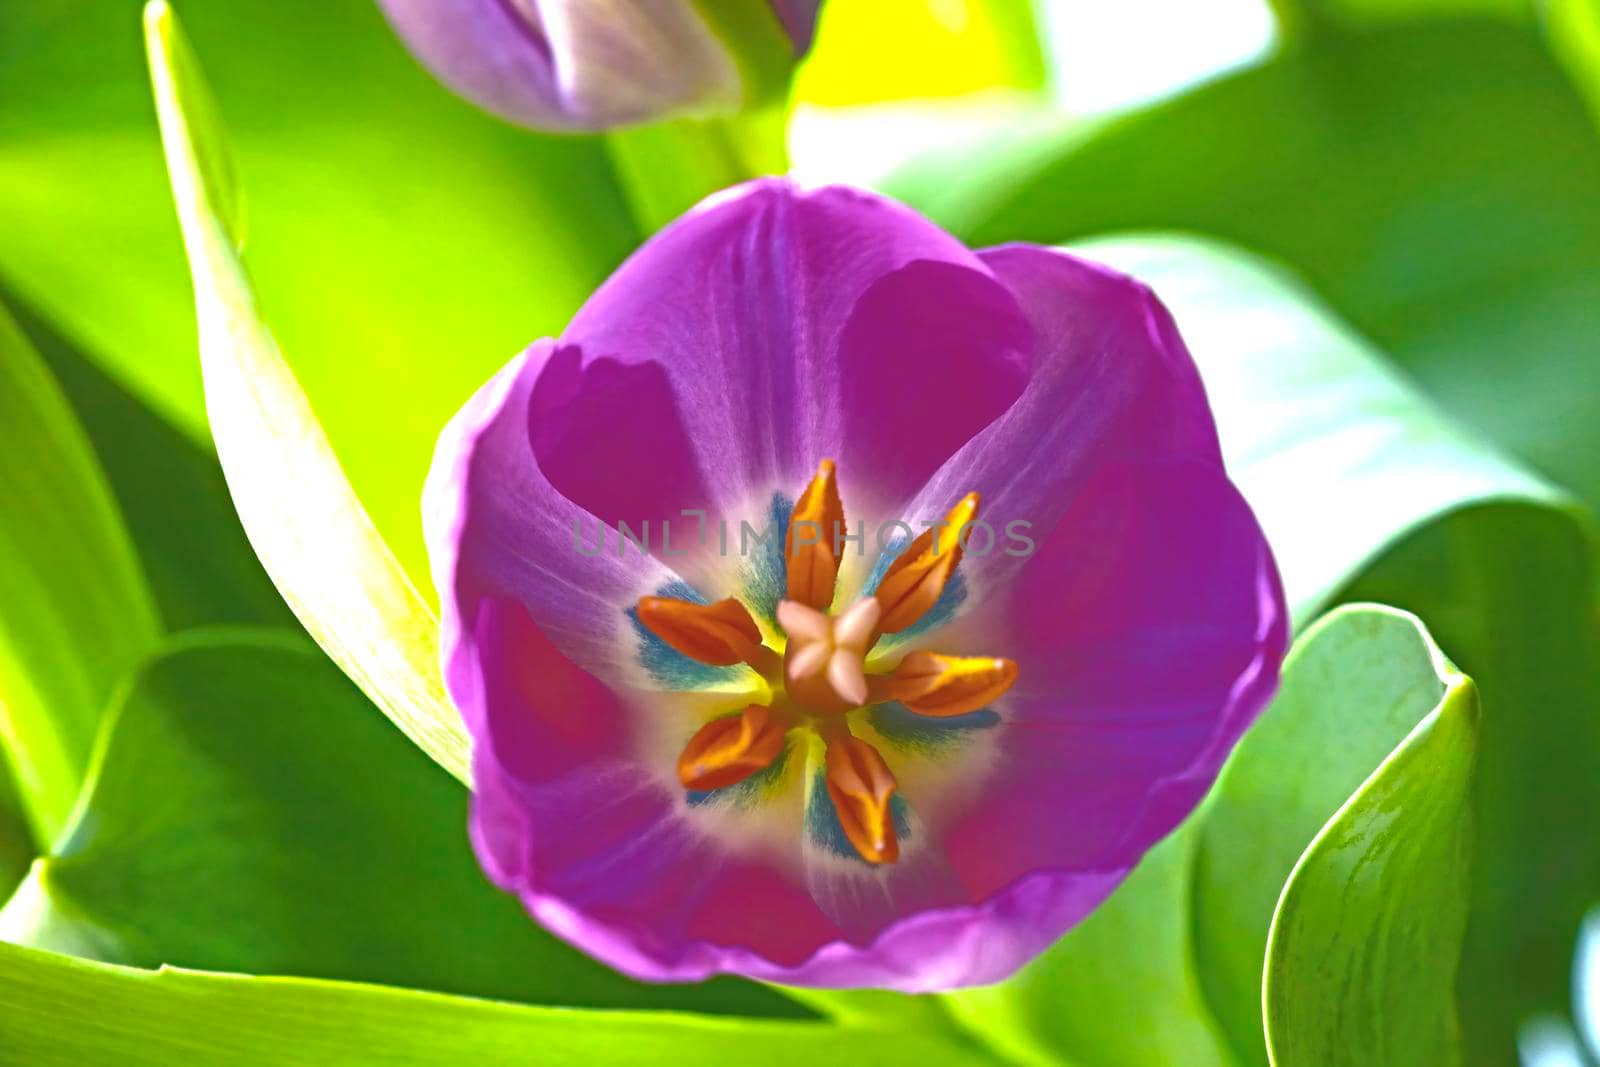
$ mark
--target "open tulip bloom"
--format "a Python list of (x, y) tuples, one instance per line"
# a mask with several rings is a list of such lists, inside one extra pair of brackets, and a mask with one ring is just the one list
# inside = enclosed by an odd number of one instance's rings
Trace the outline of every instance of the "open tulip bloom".
[(793, 984), (935, 990), (1002, 979), (1084, 918), (1195, 805), (1276, 686), (1288, 623), (1274, 563), (1256, 520), (1225, 473), (1201, 381), (1170, 316), (1142, 284), (1051, 248), (1016, 244), (974, 253), (906, 208), (860, 192), (761, 180), (715, 197), (649, 241), (592, 296), (560, 339), (536, 342), (480, 390), (442, 434), (424, 499), (428, 541), (443, 605), (446, 682), (475, 742), (472, 834), (484, 869), (558, 936), (644, 980), (696, 980), (722, 971)]

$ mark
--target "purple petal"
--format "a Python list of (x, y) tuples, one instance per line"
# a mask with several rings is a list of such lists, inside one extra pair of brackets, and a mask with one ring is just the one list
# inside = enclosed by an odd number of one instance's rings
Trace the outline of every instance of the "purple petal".
[(1203, 460), (1108, 465), (1091, 476), (992, 614), (1011, 625), (985, 629), (1019, 663), (1019, 682), (1003, 700), (1002, 752), (980, 800), (946, 838), (967, 885), (979, 894), (1005, 885), (1021, 870), (1040, 868), (1093, 869), (1128, 867), (1184, 817), (1204, 794), (1233, 745), (1271, 697), (1287, 642), (1287, 616), (1272, 558), (1253, 514), (1218, 466)]
[[(1106, 464), (1177, 458), (1203, 458), (1221, 466), (1220, 448), (1198, 373), (1167, 312), (1143, 285), (1103, 267), (1051, 249), (1015, 244), (980, 253), (1025, 311), (1035, 337), (1032, 373), (1020, 400), (943, 464), (908, 508), (908, 519), (938, 519), (969, 490), (982, 495), (981, 517), (996, 531), (994, 549), (969, 553), (961, 569), (985, 588), (1010, 580), (1023, 561), (1024, 545), (1006, 537), (1006, 525), (1020, 522), (1019, 532), (1036, 543), (1047, 535), (1085, 480)], [(978, 549), (987, 544), (987, 536), (974, 532)]]
[(523, 605), (550, 641), (577, 663), (610, 679), (628, 679), (637, 671), (625, 608), (677, 579), (675, 572), (632, 548), (623, 551), (613, 530), (601, 530), (597, 518), (557, 492), (539, 470), (530, 438), (530, 398), (548, 366), (560, 366), (561, 354), (553, 342), (543, 340), (514, 360), (478, 392), (442, 432), (424, 492), (424, 530), (436, 585), (441, 595), (443, 639), (447, 657), (482, 599), (493, 597)]
[[(1032, 334), (1018, 306), (983, 263), (947, 235), (907, 210), (875, 196), (836, 187), (803, 193), (784, 180), (754, 182), (709, 202), (657, 235), (595, 293), (562, 336), (585, 360), (573, 397), (580, 407), (553, 437), (541, 439), (539, 459), (552, 483), (579, 504), (602, 514), (608, 509), (584, 458), (586, 443), (605, 438), (615, 443), (610, 478), (635, 486), (659, 474), (652, 448), (694, 455), (699, 477), (684, 472), (677, 480), (688, 487), (703, 484), (724, 514), (746, 514), (763, 506), (772, 492), (799, 493), (823, 457), (836, 458), (853, 515), (887, 514), (904, 502), (953, 451), (1010, 406), (1026, 383)], [(629, 431), (629, 416), (650, 417), (633, 392), (620, 418), (605, 396), (620, 366), (659, 368), (670, 387), (688, 437), (669, 441), (642, 423)], [(565, 439), (571, 463), (555, 456)]]
[(647, 4), (596, 3), (592, 0), (378, 0), (407, 46), (438, 78), (479, 105), (511, 121), (545, 130), (599, 129), (689, 110), (736, 108), (743, 96), (738, 73), (724, 48), (688, 0), (655, 0)]

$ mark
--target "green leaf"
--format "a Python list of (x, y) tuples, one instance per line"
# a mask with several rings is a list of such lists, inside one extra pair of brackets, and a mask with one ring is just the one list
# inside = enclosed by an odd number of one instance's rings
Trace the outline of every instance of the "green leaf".
[(4, 761), (0, 761), (0, 900), (7, 898), (21, 880), (37, 851), (14, 784), (11, 779), (9, 770)]
[[(1191, 897), (1195, 962), (1208, 999), (1244, 1062), (1264, 1062), (1260, 1000), (1268, 927), (1281, 890), (1308, 842), (1382, 761), (1440, 704), (1443, 685), (1436, 666), (1436, 650), (1413, 617), (1377, 608), (1343, 608), (1324, 618), (1297, 645), (1273, 708), (1242, 742), (1211, 795), (1199, 827)], [(1459, 931), (1448, 971), (1453, 975), (1459, 951)], [(1466, 898), (1465, 871), (1462, 885), (1445, 887)]]
[(4, 308), (0, 306), (0, 427), (4, 427), (5, 443), (0, 456), (0, 605), (0, 756), (10, 763), (25, 811), (39, 840), (48, 840), (64, 822), (77, 795), (104, 706), (119, 678), (156, 644), (162, 629), (139, 565), (91, 447), (53, 377)]
[(1530, 0), (1270, 0), (1283, 34), (1291, 39), (1307, 34), (1327, 34), (1389, 23), (1401, 23), (1444, 16), (1493, 16), (1530, 23), (1533, 19), (1536, 5)]
[(0, 913), (0, 938), (136, 966), (171, 964), (209, 969), (367, 981), (506, 999), (602, 1006), (672, 1007), (793, 1015), (798, 1009), (775, 993), (731, 979), (700, 986), (640, 986), (570, 948), (533, 923), (516, 900), (490, 887), (471, 854), (466, 831), (469, 796), (385, 723), (331, 663), (298, 635), (254, 628), (184, 634), (135, 677), (111, 716), (74, 822)]
[(77, 415), (109, 483), (165, 626), (171, 632), (209, 624), (246, 623), (295, 626), (293, 617), (262, 568), (244, 534), (213, 451), (161, 418), (104, 372), (38, 316), (18, 306), (17, 321), (52, 372)]
[(202, 79), (165, 0), (154, 0), (145, 11), (154, 89), (180, 220), (193, 273), (208, 410), (218, 451), (239, 515), (260, 559), (297, 616), (328, 653), (422, 750), (463, 781), (469, 777), (466, 734), (439, 678), (438, 622), (366, 515), (296, 379), (257, 312), (254, 295), (230, 240), (236, 224), (220, 130), (206, 121), (215, 115)]
[(1418, 624), (1410, 635), (1435, 661), (1437, 705), (1330, 820), (1295, 865), (1274, 913), (1267, 947), (1263, 999), (1269, 1056), (1276, 1067), (1410, 1067), (1419, 1063), (1446, 1067), (1461, 1062), (1461, 1042), (1453, 986), (1469, 909), (1470, 785), (1478, 741), (1478, 703), (1473, 683), (1446, 664)]
[(1600, 651), (1594, 541), (1589, 527), (1547, 510), (1502, 506), (1467, 510), (1407, 539), (1359, 577), (1343, 595), (1397, 603), (1427, 619), (1438, 640), (1479, 684), (1484, 708), (1483, 741), (1474, 786), (1478, 846), (1466, 954), (1459, 980), (1468, 1061), (1487, 1065), (1507, 1062), (1516, 1028), (1532, 1013), (1563, 1010), (1570, 999), (1565, 961), (1572, 932), (1600, 890), (1600, 853), (1594, 849), (1600, 800)]
[(1600, 351), (1592, 316), (1600, 296), (1600, 141), (1571, 84), (1533, 33), (1506, 22), (1433, 20), (1377, 32), (1334, 35), (1093, 130), (1026, 131), (986, 150), (968, 150), (957, 160), (931, 160), (889, 185), (977, 246), (1017, 239), (1054, 243), (1118, 229), (1181, 229), (1215, 236), (1288, 262), (1365, 336), (1417, 378), (1449, 413), (1600, 507), (1600, 420), (1593, 418), (1592, 399), (1600, 389)]
[(376, 987), (285, 978), (255, 978), (167, 969), (154, 973), (87, 962), (0, 944), (0, 1047), (32, 1067), (71, 1067), (112, 1062), (125, 1067), (166, 1067), (179, 1062), (197, 1067), (453, 1067), (509, 1067), (537, 1063), (631, 1064), (656, 1063), (811, 1065), (821, 1062), (869, 1062), (882, 1067), (920, 1067), (932, 1063), (962, 1067), (992, 1062), (955, 1045), (914, 1033), (844, 1028), (819, 1023), (738, 1021), (667, 1013), (585, 1011), (519, 1006)]
[[(439, 85), (407, 53), (372, 2), (312, 0), (186, 0), (179, 9), (214, 77), (244, 196), (248, 264), (272, 323), (358, 495), (424, 597), (430, 589), (416, 503), (437, 432), (475, 389), (536, 336), (558, 333), (577, 306), (639, 241), (601, 139), (534, 135), (492, 119)], [(123, 386), (202, 442), (207, 434), (196, 357), (194, 314), (149, 94), (136, 0), (40, 0), (0, 8), (0, 279)]]

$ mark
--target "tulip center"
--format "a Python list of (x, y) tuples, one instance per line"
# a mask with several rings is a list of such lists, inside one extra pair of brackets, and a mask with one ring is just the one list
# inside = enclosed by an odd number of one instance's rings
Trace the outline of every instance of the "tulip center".
[(862, 596), (841, 613), (832, 614), (845, 523), (832, 460), (824, 460), (794, 507), (785, 540), (786, 597), (777, 605), (776, 620), (782, 631), (782, 653), (764, 644), (762, 631), (743, 603), (733, 597), (708, 605), (667, 597), (641, 597), (636, 610), (639, 622), (674, 650), (701, 663), (723, 666), (745, 663), (762, 675), (772, 692), (771, 700), (707, 722), (687, 742), (678, 762), (678, 777), (687, 790), (699, 792), (728, 788), (773, 765), (785, 751), (790, 730), (810, 730), (824, 742), (826, 787), (845, 837), (863, 860), (875, 864), (894, 863), (900, 853), (891, 805), (898, 783), (878, 751), (851, 731), (851, 718), (873, 705), (894, 701), (913, 714), (938, 718), (962, 715), (981, 709), (1010, 689), (1017, 675), (1016, 663), (1001, 658), (955, 656), (919, 650), (908, 653), (888, 673), (868, 674), (867, 660), (881, 636), (914, 626), (938, 601), (960, 561), (965, 527), (977, 517), (978, 495), (971, 492), (894, 559), (871, 595)]

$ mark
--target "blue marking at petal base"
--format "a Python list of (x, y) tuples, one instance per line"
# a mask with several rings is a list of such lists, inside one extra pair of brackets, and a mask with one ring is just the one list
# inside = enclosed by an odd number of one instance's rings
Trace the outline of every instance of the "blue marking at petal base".
[(784, 749), (772, 764), (740, 782), (716, 790), (686, 791), (686, 802), (694, 808), (709, 803), (725, 804), (745, 808), (753, 806), (760, 801), (762, 794), (780, 779), (791, 754), (792, 745), (786, 744)]
[[(815, 776), (808, 797), (805, 819), (807, 837), (814, 845), (832, 854), (866, 863), (852, 845), (844, 831), (827, 785), (825, 772), (819, 770)], [(909, 809), (903, 798), (897, 794), (890, 798), (890, 812), (897, 838), (903, 843), (910, 837)]]
[[(787, 593), (787, 571), (784, 547), (794, 502), (775, 492), (768, 506), (765, 529), (755, 531), (758, 537), (765, 532), (768, 537), (757, 546), (752, 545), (752, 551), (744, 566), (743, 601), (761, 618), (776, 628), (776, 607)], [(730, 551), (742, 554), (745, 544), (741, 530), (730, 530)]]
[[(899, 633), (884, 635), (879, 642), (879, 648), (891, 647), (939, 627), (953, 619), (967, 597), (968, 589), (964, 575), (958, 566), (949, 579), (939, 597), (928, 611), (912, 625)], [(902, 535), (888, 545), (878, 556), (862, 588), (862, 596), (874, 594), (894, 561), (910, 547), (913, 540)]]
[[(637, 606), (627, 608), (627, 614), (640, 640), (638, 654), (639, 662), (654, 681), (667, 690), (692, 690), (709, 688), (731, 680), (748, 671), (743, 665), (717, 666), (698, 662), (677, 651), (643, 625), (638, 616)], [(668, 583), (656, 591), (655, 596), (682, 600), (703, 605), (710, 601), (691, 586), (681, 580)]]
[(919, 715), (897, 701), (873, 706), (867, 714), (871, 725), (890, 745), (927, 754), (939, 754), (959, 745), (974, 732), (989, 729), (999, 724), (1002, 718), (993, 709), (985, 708), (956, 716), (938, 717)]

